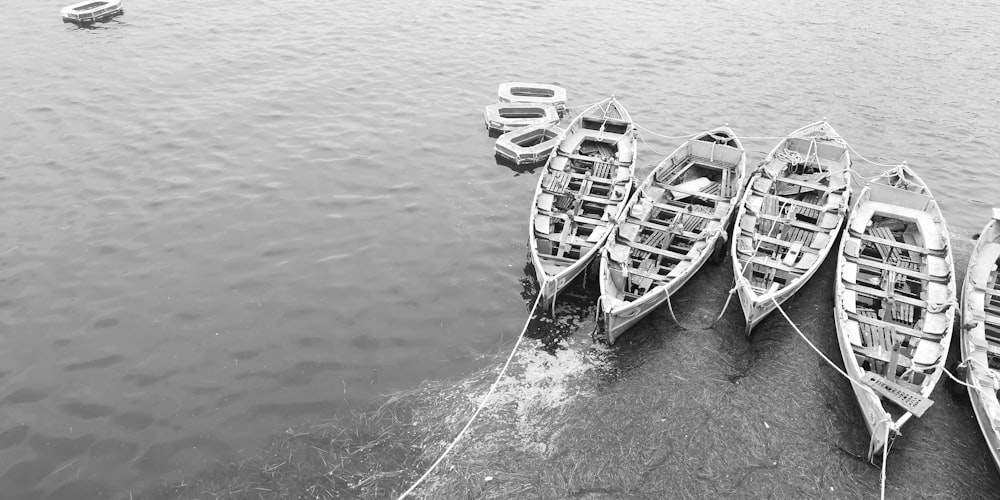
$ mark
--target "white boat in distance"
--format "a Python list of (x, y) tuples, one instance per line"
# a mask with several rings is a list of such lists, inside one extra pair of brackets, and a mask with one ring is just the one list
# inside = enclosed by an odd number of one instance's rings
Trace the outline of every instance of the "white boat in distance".
[(703, 266), (719, 245), (724, 245), (730, 221), (746, 182), (746, 154), (739, 140), (729, 127), (720, 127), (699, 134), (680, 146), (655, 167), (638, 188), (626, 205), (601, 254), (599, 278), (601, 293), (599, 304), (601, 327), (611, 344), (630, 327), (647, 315), (679, 289)]
[(741, 200), (731, 243), (731, 258), (737, 291), (745, 318), (747, 335), (768, 314), (791, 297), (813, 276), (831, 250), (846, 218), (850, 194), (850, 172), (851, 162), (846, 143), (827, 122), (820, 121), (798, 129), (782, 140), (771, 150), (751, 177)]
[(918, 176), (906, 166), (898, 166), (878, 176), (863, 188), (851, 213), (840, 246), (836, 273), (835, 320), (842, 356), (866, 426), (870, 434), (869, 460), (888, 451), (900, 428), (914, 415), (918, 417), (933, 403), (928, 399), (941, 376), (943, 364), (948, 355), (957, 303), (952, 251), (944, 218), (930, 190)]
[(557, 294), (586, 268), (603, 246), (609, 231), (627, 201), (633, 182), (637, 144), (637, 133), (628, 111), (612, 96), (590, 107), (577, 116), (563, 132), (556, 147), (550, 154), (535, 191), (529, 218), (529, 253), (540, 287), (540, 302), (546, 307), (551, 306)]

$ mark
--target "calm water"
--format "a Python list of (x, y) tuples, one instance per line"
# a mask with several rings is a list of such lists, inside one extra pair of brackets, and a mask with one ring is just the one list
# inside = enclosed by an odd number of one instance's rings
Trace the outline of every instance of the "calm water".
[[(879, 163), (909, 162), (932, 187), (942, 204), (964, 267), (970, 235), (983, 226), (1000, 180), (999, 11), (992, 2), (945, 2), (919, 9), (905, 2), (764, 2), (751, 9), (742, 1), (692, 2), (667, 8), (655, 2), (410, 2), (214, 2), (129, 0), (124, 17), (85, 30), (61, 23), (54, 3), (22, 3), (0, 33), (0, 248), (0, 491), (7, 497), (79, 497), (85, 492), (128, 490), (158, 478), (182, 477), (228, 455), (250, 452), (285, 427), (367, 404), (386, 392), (469, 372), (519, 332), (525, 317), (526, 219), (536, 173), (497, 166), (480, 116), (503, 80), (541, 81), (564, 85), (575, 107), (615, 94), (647, 130), (638, 163), (648, 169), (681, 141), (652, 135), (679, 136), (727, 123), (745, 137), (755, 162), (777, 137), (814, 120), (827, 118), (860, 154)], [(857, 163), (865, 175), (882, 168)]]

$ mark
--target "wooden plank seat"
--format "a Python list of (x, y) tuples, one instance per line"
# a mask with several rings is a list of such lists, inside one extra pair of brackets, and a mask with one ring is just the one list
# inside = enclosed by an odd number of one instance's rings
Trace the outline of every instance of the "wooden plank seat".
[[(862, 347), (852, 343), (853, 351), (874, 361), (888, 363), (892, 361), (892, 351), (897, 349), (897, 342), (901, 340), (895, 333), (894, 328), (868, 324), (859, 322), (859, 332), (862, 337)], [(858, 306), (857, 310), (859, 315), (871, 318), (877, 318), (877, 313), (872, 309)], [(897, 365), (908, 369), (912, 364), (908, 356), (897, 355)]]
[[(795, 275), (801, 275), (803, 271), (783, 264), (780, 260), (772, 259), (758, 255), (748, 260), (752, 263), (751, 268), (763, 266), (771, 269), (783, 271)], [(741, 264), (745, 264), (745, 262), (741, 262)]]
[(663, 231), (655, 230), (649, 233), (644, 239), (641, 243), (653, 247), (659, 248), (661, 244), (666, 237), (667, 232)]
[(897, 302), (904, 303), (914, 307), (927, 308), (927, 302), (923, 300), (903, 295), (891, 295), (885, 290), (844, 282), (843, 284), (846, 289), (854, 291), (857, 293), (866, 295), (873, 298), (882, 299), (889, 299), (890, 297)]
[(782, 222), (790, 226), (799, 228), (807, 231), (828, 233), (830, 230), (811, 223), (794, 219), (789, 219), (785, 217), (771, 214), (759, 213), (755, 216), (768, 220)]
[(542, 186), (544, 190), (558, 194), (566, 191), (571, 180), (571, 176), (565, 172), (561, 171), (552, 171), (548, 176), (547, 180), (543, 181)]
[(753, 236), (761, 241), (783, 247), (792, 247), (797, 245), (797, 244), (802, 246), (800, 251), (810, 253), (818, 254), (819, 250), (804, 246), (801, 241), (789, 241), (760, 234)]
[(644, 221), (630, 217), (627, 220), (628, 223), (632, 223), (643, 227), (656, 230), (673, 232), (676, 235), (691, 239), (696, 239), (700, 237), (698, 233), (676, 229), (649, 221)]
[(684, 254), (680, 254), (675, 252), (660, 248), (655, 247), (641, 243), (635, 242), (631, 242), (627, 244), (636, 250), (645, 251), (654, 254), (677, 260), (690, 260), (693, 258)]
[[(801, 179), (795, 179), (788, 177), (779, 177), (775, 181), (787, 184), (822, 191), (826, 191), (831, 190), (831, 186)], [(819, 175), (823, 179), (829, 174), (825, 172)]]
[(689, 162), (684, 163), (679, 163), (669, 168), (657, 172), (654, 178), (655, 182), (662, 185), (672, 181), (692, 168), (693, 164)]
[(721, 170), (730, 170), (735, 167), (735, 163), (718, 160), (714, 160), (701, 156), (693, 155), (688, 157), (687, 161), (691, 162), (692, 166)]
[(902, 325), (885, 321), (881, 319), (871, 317), (856, 313), (847, 312), (849, 318), (859, 322), (859, 327), (863, 324), (871, 325), (886, 328), (893, 328), (895, 333), (933, 341), (940, 341), (944, 335), (928, 333)]
[(677, 213), (679, 213), (711, 220), (715, 219), (714, 212), (710, 213), (706, 213), (695, 211), (690, 211), (683, 207), (662, 203), (653, 203), (653, 207)]
[[(898, 247), (885, 244), (879, 241), (868, 242), (875, 246), (882, 258), (886, 262), (898, 262), (900, 258)], [(891, 229), (884, 227), (870, 227), (866, 232), (883, 241), (896, 241)]]
[(610, 178), (613, 170), (617, 168), (609, 163), (596, 163), (593, 168), (593, 176), (599, 178)]
[(950, 277), (947, 276), (937, 277), (917, 270), (911, 269), (908, 264), (900, 265), (896, 265), (889, 263), (882, 262), (863, 257), (854, 257), (847, 255), (848, 261), (855, 262), (859, 265), (886, 271), (893, 271), (900, 274), (922, 280), (946, 283)]
[[(826, 211), (826, 207), (793, 198), (787, 198), (766, 193), (765, 198), (775, 198), (782, 203), (789, 205), (794, 205), (806, 210), (800, 210), (799, 213), (807, 215), (811, 213), (817, 213)], [(767, 213), (775, 213), (773, 212), (764, 212)]]
[(867, 233), (859, 234), (850, 229), (851, 236), (859, 239), (865, 242), (896, 248), (910, 252), (925, 255), (942, 255), (946, 253), (945, 249), (939, 250), (931, 250), (927, 248), (896, 241), (895, 239), (888, 239), (874, 236)]

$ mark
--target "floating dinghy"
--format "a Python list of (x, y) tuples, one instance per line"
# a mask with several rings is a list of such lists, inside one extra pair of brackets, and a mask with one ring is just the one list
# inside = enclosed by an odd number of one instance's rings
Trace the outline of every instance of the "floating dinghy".
[(932, 403), (929, 398), (942, 374), (942, 366), (948, 355), (957, 303), (955, 278), (951, 247), (943, 215), (930, 190), (916, 174), (905, 166), (898, 166), (872, 180), (862, 190), (847, 222), (847, 230), (841, 241), (836, 273), (835, 322), (844, 363), (871, 439), (868, 454), (870, 460), (887, 452), (902, 426), (913, 416), (919, 417)]
[(566, 90), (561, 87), (553, 85), (538, 83), (508, 82), (499, 84), (498, 93), (498, 98), (499, 102), (511, 103), (516, 102), (538, 104), (550, 104), (556, 107), (559, 113), (564, 114), (566, 107)]
[(64, 22), (79, 24), (87, 24), (98, 21), (109, 19), (118, 15), (123, 14), (122, 0), (87, 0), (62, 8), (61, 13)]
[(554, 125), (560, 120), (559, 113), (553, 105), (549, 104), (521, 103), (501, 103), (493, 103), (485, 107), (484, 118), (487, 129), (491, 132), (495, 131), (506, 132), (526, 126), (544, 125)]
[(974, 411), (996, 466), (1000, 469), (1000, 402), (997, 397), (1000, 386), (1000, 208), (995, 208), (990, 221), (981, 234), (970, 258), (963, 288), (962, 301), (961, 361), (966, 365), (966, 382), (970, 386), (969, 395)]
[(627, 329), (652, 311), (685, 284), (705, 263), (718, 245), (724, 245), (729, 224), (743, 191), (746, 178), (746, 157), (742, 144), (730, 128), (720, 127), (700, 134), (682, 145), (656, 166), (627, 203), (600, 256), (600, 315), (609, 343), (613, 343)]
[(497, 140), (495, 146), (496, 155), (511, 161), (518, 165), (537, 163), (545, 161), (558, 143), (559, 136), (564, 132), (560, 127), (544, 125), (533, 125), (512, 130), (500, 136)]

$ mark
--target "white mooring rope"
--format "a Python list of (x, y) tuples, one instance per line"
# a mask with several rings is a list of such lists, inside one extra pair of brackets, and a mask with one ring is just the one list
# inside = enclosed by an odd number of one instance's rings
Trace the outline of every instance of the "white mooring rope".
[[(810, 341), (788, 316), (772, 294), (771, 299), (777, 309), (788, 323), (811, 348), (834, 369), (853, 384), (864, 389), (877, 398), (872, 389), (864, 385), (850, 376), (835, 364), (816, 347), (814, 343)], [(884, 500), (885, 496), (886, 473), (885, 470), (888, 451), (888, 447), (889, 433), (892, 426), (890, 421), (886, 420), (886, 431), (883, 452), (881, 474), (881, 499)]]
[(498, 376), (482, 399), (475, 411), (463, 428), (432, 465), (426, 470), (422, 476), (418, 479), (404, 492), (399, 496), (397, 500), (402, 500), (413, 492), (418, 486), (424, 482), (427, 478), (451, 451), (469, 429), (474, 421), (485, 407), (500, 381), (503, 377), (517, 351), (519, 346), (523, 339), (537, 308), (541, 300), (541, 293), (539, 293), (533, 306), (526, 322)]

